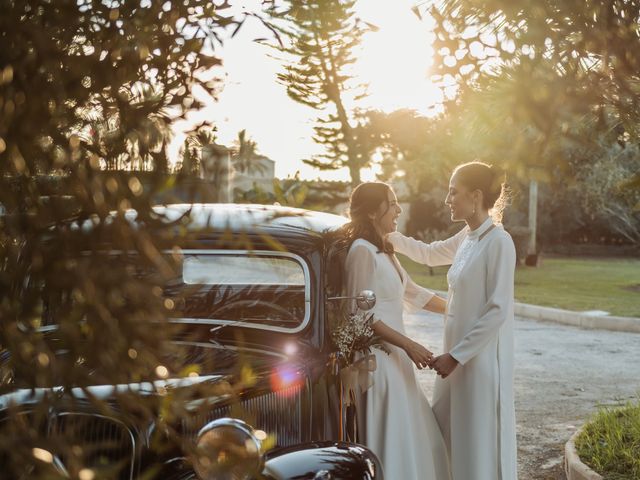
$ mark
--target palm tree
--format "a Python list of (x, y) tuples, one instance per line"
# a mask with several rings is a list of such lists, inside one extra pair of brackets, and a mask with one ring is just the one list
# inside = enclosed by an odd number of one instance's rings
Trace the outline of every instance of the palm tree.
[(236, 171), (249, 174), (253, 172), (262, 173), (266, 172), (266, 166), (259, 161), (265, 157), (257, 153), (257, 143), (246, 134), (246, 130), (244, 129), (238, 133), (238, 137), (234, 144), (234, 153), (232, 157), (232, 162)]
[(229, 150), (216, 142), (217, 138), (215, 133), (216, 129), (205, 122), (190, 132), (185, 140), (182, 169), (184, 173), (200, 176), (213, 183), (217, 203), (230, 201), (229, 191), (230, 169)]

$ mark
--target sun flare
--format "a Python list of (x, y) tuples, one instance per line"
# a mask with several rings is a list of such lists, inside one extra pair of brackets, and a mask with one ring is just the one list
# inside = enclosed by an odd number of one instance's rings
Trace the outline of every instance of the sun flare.
[[(303, 178), (316, 178), (319, 172), (301, 160), (322, 152), (322, 147), (312, 141), (315, 112), (288, 99), (285, 89), (274, 80), (282, 67), (277, 60), (269, 56), (266, 48), (252, 40), (265, 36), (264, 26), (257, 21), (249, 21), (236, 37), (226, 42), (219, 52), (224, 63), (222, 67), (214, 69), (217, 76), (226, 79), (216, 101), (206, 94), (201, 100), (205, 106), (202, 110), (189, 112), (187, 121), (177, 123), (175, 137), (170, 149), (171, 158), (176, 158), (185, 136), (180, 130), (205, 120), (213, 122), (217, 128), (218, 142), (231, 145), (240, 130), (246, 129), (250, 136), (257, 141), (261, 152), (277, 160), (275, 173), (281, 178), (299, 171)], [(442, 112), (443, 91), (429, 79), (435, 70), (432, 64), (433, 51), (431, 47), (433, 40), (432, 25), (428, 17), (420, 19), (412, 12), (413, 0), (397, 0), (391, 3), (380, 0), (360, 0), (354, 5), (357, 18), (372, 25), (373, 29), (364, 35), (352, 72), (357, 82), (368, 84), (368, 96), (359, 103), (359, 107), (390, 112), (399, 109), (413, 109), (427, 117)], [(348, 176), (347, 169), (321, 172), (324, 179), (342, 180)], [(364, 169), (362, 179), (375, 179), (375, 172), (370, 169)], [(278, 112), (278, 121), (274, 122), (274, 112)]]
[(433, 51), (430, 46), (433, 40), (428, 19), (420, 19), (411, 11), (412, 3), (408, 1), (396, 1), (392, 8), (388, 3), (379, 1), (367, 1), (356, 4), (357, 12), (363, 20), (373, 25), (374, 29), (363, 37), (362, 48), (354, 68), (358, 80), (369, 84), (369, 96), (366, 101), (368, 106), (388, 112), (402, 108), (411, 108), (425, 115), (433, 115), (439, 111), (443, 96), (441, 89), (429, 80), (431, 73)]

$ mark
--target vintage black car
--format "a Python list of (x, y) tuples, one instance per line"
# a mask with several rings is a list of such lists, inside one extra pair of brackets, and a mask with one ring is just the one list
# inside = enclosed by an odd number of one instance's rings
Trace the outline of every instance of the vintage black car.
[[(171, 321), (181, 327), (174, 341), (185, 351), (185, 361), (204, 365), (197, 378), (170, 379), (135, 386), (140, 396), (153, 396), (168, 388), (185, 388), (204, 382), (211, 384), (229, 381), (240, 358), (250, 366), (254, 381), (231, 400), (223, 395), (209, 400), (206, 414), (183, 422), (182, 429), (207, 457), (205, 462), (193, 461), (186, 452), (170, 451), (162, 458), (147, 453), (152, 424), (146, 430), (131, 426), (126, 419), (91, 411), (90, 402), (81, 402), (88, 395), (108, 398), (118, 388), (95, 385), (86, 389), (68, 389), (59, 393), (75, 398), (67, 407), (49, 413), (45, 427), (48, 432), (69, 433), (87, 443), (109, 440), (105, 451), (93, 451), (92, 458), (114, 461), (120, 466), (116, 479), (134, 479), (144, 472), (148, 461), (162, 465), (155, 478), (172, 479), (383, 479), (382, 467), (374, 454), (361, 445), (353, 404), (347, 412), (340, 380), (341, 363), (332, 346), (330, 326), (344, 309), (337, 297), (342, 294), (341, 276), (344, 251), (336, 247), (334, 230), (346, 221), (343, 217), (289, 208), (239, 205), (186, 204), (156, 207), (169, 221), (188, 214), (187, 233), (177, 239), (182, 272), (164, 288), (164, 296), (175, 305), (176, 317)], [(18, 390), (0, 397), (1, 416), (11, 405), (37, 403), (42, 391)], [(244, 460), (227, 472), (216, 463), (230, 453)], [(65, 457), (52, 459), (60, 472), (65, 472)], [(261, 453), (261, 444), (267, 437), (273, 443), (269, 450)], [(42, 327), (55, 337), (56, 325)], [(242, 237), (242, 245), (227, 239)]]

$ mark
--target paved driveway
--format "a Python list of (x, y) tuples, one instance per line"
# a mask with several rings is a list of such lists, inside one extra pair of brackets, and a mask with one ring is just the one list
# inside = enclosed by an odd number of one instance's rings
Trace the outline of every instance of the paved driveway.
[[(640, 334), (581, 329), (555, 324), (516, 319), (516, 357), (515, 390), (519, 461), (519, 480), (553, 480), (565, 478), (562, 472), (562, 458), (564, 444), (575, 430), (596, 410), (597, 404), (614, 405), (640, 397)], [(405, 320), (408, 334), (437, 353), (442, 353), (442, 317), (432, 314), (409, 315)], [(430, 399), (436, 374), (428, 370), (418, 372), (419, 380)]]

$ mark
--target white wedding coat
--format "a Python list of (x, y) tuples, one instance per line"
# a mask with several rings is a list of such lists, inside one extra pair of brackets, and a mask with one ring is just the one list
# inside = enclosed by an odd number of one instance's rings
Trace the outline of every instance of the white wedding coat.
[(515, 417), (513, 391), (514, 349), (514, 290), (515, 248), (510, 235), (489, 218), (476, 230), (470, 232), (468, 227), (449, 239), (426, 244), (396, 232), (388, 236), (395, 249), (416, 261), (431, 266), (452, 264), (447, 276), (449, 285), (444, 337), (444, 351), (450, 353), (460, 364), (446, 379), (437, 378), (434, 390), (433, 410), (440, 426), (450, 455), (453, 480), (517, 480)]
[[(450, 480), (447, 452), (439, 427), (426, 397), (417, 380), (412, 362), (403, 349), (387, 344), (390, 354), (375, 348), (371, 351), (376, 356), (377, 368), (372, 374), (373, 385), (366, 391), (366, 444), (379, 458), (383, 467), (385, 478), (392, 480)], [(385, 253), (378, 253), (377, 247), (363, 239), (356, 239), (351, 246), (345, 260), (345, 269), (348, 295), (356, 295), (366, 289), (374, 291), (378, 300), (372, 310), (374, 322), (382, 320), (388, 326), (405, 335), (402, 310), (418, 311), (433, 297), (433, 293), (414, 283), (395, 258)]]

